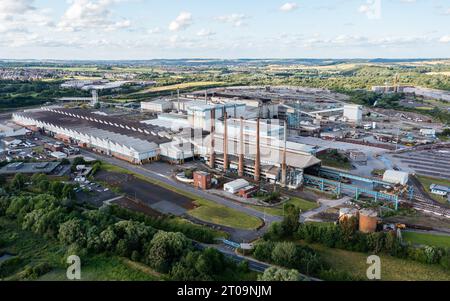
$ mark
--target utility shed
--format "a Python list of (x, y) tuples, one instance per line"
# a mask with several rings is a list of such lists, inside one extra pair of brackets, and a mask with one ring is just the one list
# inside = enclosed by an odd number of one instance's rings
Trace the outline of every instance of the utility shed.
[(239, 192), (239, 190), (245, 187), (249, 186), (249, 182), (243, 179), (237, 179), (237, 180), (224, 184), (224, 191), (226, 191), (230, 193), (235, 194)]
[(408, 173), (399, 171), (392, 170), (388, 170), (384, 173), (383, 177), (383, 181), (394, 184), (397, 184), (406, 185), (408, 181), (409, 175)]

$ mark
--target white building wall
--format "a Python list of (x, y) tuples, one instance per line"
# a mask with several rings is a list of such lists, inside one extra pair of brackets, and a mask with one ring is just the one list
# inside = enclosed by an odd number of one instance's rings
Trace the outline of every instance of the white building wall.
[(30, 126), (36, 126), (43, 129), (57, 134), (61, 134), (69, 137), (82, 143), (85, 143), (93, 147), (102, 149), (108, 152), (112, 152), (128, 157), (132, 158), (138, 161), (146, 160), (157, 156), (159, 151), (158, 149), (146, 151), (147, 152), (138, 152), (130, 147), (121, 144), (110, 140), (106, 138), (96, 137), (86, 133), (81, 133), (77, 131), (72, 129), (59, 127), (52, 124), (50, 124), (31, 119), (17, 114), (13, 114), (13, 121), (23, 125)]

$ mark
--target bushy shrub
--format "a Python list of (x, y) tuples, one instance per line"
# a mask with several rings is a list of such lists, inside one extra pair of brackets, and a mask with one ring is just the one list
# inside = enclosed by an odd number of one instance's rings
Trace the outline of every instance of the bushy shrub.
[(253, 251), (253, 255), (257, 260), (264, 261), (271, 261), (272, 257), (272, 252), (275, 246), (275, 242), (269, 241), (264, 240), (259, 242), (254, 246)]

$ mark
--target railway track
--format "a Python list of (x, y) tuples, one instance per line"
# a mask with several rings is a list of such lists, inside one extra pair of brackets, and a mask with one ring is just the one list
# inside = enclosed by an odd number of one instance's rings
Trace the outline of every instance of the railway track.
[(413, 208), (420, 211), (427, 213), (433, 214), (439, 216), (450, 218), (450, 209), (431, 203), (426, 199), (423, 198), (419, 196), (416, 196), (414, 201), (401, 201), (404, 203), (409, 204)]

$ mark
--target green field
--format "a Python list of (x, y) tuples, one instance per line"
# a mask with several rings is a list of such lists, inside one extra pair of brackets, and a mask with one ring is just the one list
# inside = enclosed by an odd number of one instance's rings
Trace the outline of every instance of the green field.
[[(24, 276), (24, 270), (29, 267), (33, 267), (39, 264), (45, 263), (51, 266), (51, 271), (39, 277), (38, 280), (46, 280), (50, 281), (61, 280), (66, 280), (66, 265), (67, 249), (56, 241), (46, 239), (29, 231), (23, 231), (15, 222), (1, 216), (0, 221), (0, 240), (2, 244), (0, 247), (0, 253), (10, 253), (21, 259), (12, 269), (3, 280), (22, 280)], [(86, 254), (88, 255), (81, 255), (81, 274), (82, 280), (102, 281), (109, 280), (127, 281), (136, 280), (157, 280), (160, 278), (157, 273), (153, 271), (147, 266), (114, 256), (104, 254), (96, 255)]]
[(422, 185), (425, 190), (429, 195), (430, 197), (439, 202), (444, 204), (448, 204), (448, 201), (446, 197), (438, 196), (440, 195), (432, 194), (430, 191), (430, 185), (432, 184), (436, 184), (450, 187), (450, 181), (448, 180), (429, 177), (428, 176), (416, 175), (417, 178)]
[(209, 222), (216, 224), (235, 228), (244, 229), (250, 230), (255, 229), (262, 225), (262, 221), (258, 218), (241, 212), (219, 204), (203, 199), (197, 198), (195, 203), (200, 206), (188, 212), (192, 216), (199, 219), (204, 221)]
[(257, 218), (233, 209), (202, 198), (197, 195), (176, 188), (168, 184), (142, 176), (131, 171), (106, 163), (102, 163), (102, 169), (107, 171), (120, 173), (131, 174), (140, 179), (165, 188), (190, 198), (195, 202), (198, 207), (189, 211), (188, 214), (203, 221), (225, 226), (242, 229), (255, 229), (262, 225), (262, 221)]
[(214, 86), (223, 84), (223, 82), (207, 81), (202, 81), (200, 82), (190, 82), (165, 86), (153, 87), (146, 89), (140, 91), (132, 94), (139, 94), (152, 93), (169, 91), (173, 91), (179, 89), (181, 90), (190, 88), (203, 87)]
[[(285, 203), (290, 204), (292, 204), (296, 206), (303, 212), (305, 212), (319, 207), (320, 206), (316, 203), (309, 201), (296, 197), (292, 197)], [(284, 211), (283, 210), (283, 206), (285, 205), (279, 205), (274, 207), (256, 206), (250, 206), (253, 208), (257, 210), (262, 212), (266, 212), (268, 214), (276, 216), (283, 216)]]
[[(437, 281), (450, 280), (450, 271), (445, 270), (443, 267), (436, 265), (431, 265), (419, 263), (414, 261), (396, 258), (388, 255), (379, 255), (381, 259), (381, 279), (385, 281)], [(358, 279), (367, 280), (366, 275), (366, 271), (369, 266), (366, 262), (369, 255), (362, 253), (330, 248), (317, 244), (307, 244), (318, 252), (327, 263), (335, 270), (345, 272)], [(303, 242), (301, 243), (307, 245)]]
[(450, 248), (450, 236), (444, 235), (429, 234), (425, 233), (411, 232), (403, 232), (402, 235), (403, 240), (409, 242), (413, 244), (427, 245), (431, 246), (442, 247)]

